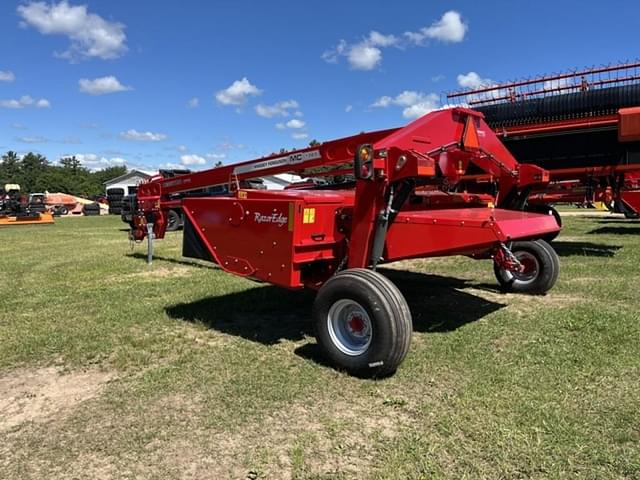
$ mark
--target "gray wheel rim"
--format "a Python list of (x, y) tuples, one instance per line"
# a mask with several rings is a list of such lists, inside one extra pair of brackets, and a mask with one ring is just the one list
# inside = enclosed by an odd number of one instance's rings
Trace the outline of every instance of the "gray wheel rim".
[(366, 310), (356, 301), (349, 299), (340, 299), (332, 305), (327, 315), (327, 326), (330, 337), (334, 345), (343, 353), (350, 356), (357, 356), (363, 354), (370, 346), (372, 339), (372, 324), (369, 316)]
[(516, 272), (504, 271), (506, 279), (509, 281), (513, 280), (524, 285), (534, 282), (538, 276), (540, 271), (540, 264), (536, 256), (526, 251), (518, 251), (513, 254), (521, 263), (525, 265), (526, 270), (523, 272)]

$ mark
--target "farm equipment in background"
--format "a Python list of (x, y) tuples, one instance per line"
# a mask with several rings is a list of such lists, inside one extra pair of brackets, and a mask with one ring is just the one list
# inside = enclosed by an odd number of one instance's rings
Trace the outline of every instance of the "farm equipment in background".
[[(173, 194), (163, 202), (166, 218), (166, 231), (176, 231), (184, 227), (184, 214), (182, 208), (182, 199), (186, 196), (215, 196), (228, 194), (229, 190), (225, 185), (217, 185), (211, 187)], [(121, 216), (121, 220), (133, 227), (133, 215), (137, 208), (137, 194), (126, 195), (122, 199)], [(158, 175), (150, 179), (153, 180), (168, 179), (192, 173), (191, 170), (183, 169), (160, 169)], [(262, 179), (249, 179), (242, 181), (240, 187), (250, 189), (265, 189)]]
[(20, 185), (14, 184), (7, 184), (0, 188), (0, 226), (43, 224), (50, 224), (54, 223), (53, 216), (46, 209), (43, 202), (43, 198), (37, 196), (28, 198), (20, 193)]
[[(311, 288), (318, 291), (312, 313), (318, 343), (332, 363), (356, 375), (378, 376), (394, 373), (408, 351), (412, 329), (411, 312), (399, 289), (375, 269), (382, 263), (406, 259), (456, 255), (492, 260), (495, 275), (503, 290), (542, 295), (554, 286), (559, 270), (558, 254), (541, 238), (560, 230), (553, 216), (517, 211), (531, 188), (548, 182), (548, 172), (536, 166), (518, 164), (477, 112), (460, 107), (431, 113), (401, 128), (372, 132), (327, 142), (317, 146), (171, 178), (158, 177), (140, 185), (130, 238), (141, 242), (149, 233), (160, 240), (165, 234), (168, 214), (177, 194), (185, 216), (183, 255), (215, 262), (226, 272), (291, 289)], [(274, 191), (242, 188), (245, 181), (263, 176), (290, 172), (305, 178), (330, 175), (355, 178), (351, 183), (313, 186)], [(487, 174), (500, 179), (493, 194), (468, 194), (451, 189), (469, 174)], [(214, 196), (189, 193), (210, 187), (225, 188), (226, 194)]]
[(534, 164), (549, 171), (551, 183), (532, 188), (529, 195), (528, 204), (532, 209), (552, 209), (549, 205), (557, 203), (574, 203), (590, 205), (601, 200), (613, 211), (632, 219), (640, 216), (640, 63), (629, 63), (620, 65), (595, 68), (460, 91), (448, 95), (448, 102), (460, 102), (483, 113), (486, 121), (520, 163)]

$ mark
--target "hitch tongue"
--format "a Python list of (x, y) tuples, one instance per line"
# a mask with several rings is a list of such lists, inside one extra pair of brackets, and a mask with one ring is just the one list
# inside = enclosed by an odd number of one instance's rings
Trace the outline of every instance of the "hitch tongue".
[(520, 273), (524, 271), (524, 266), (515, 256), (511, 251), (505, 244), (501, 242), (495, 252), (493, 256), (494, 261), (501, 269), (516, 273)]

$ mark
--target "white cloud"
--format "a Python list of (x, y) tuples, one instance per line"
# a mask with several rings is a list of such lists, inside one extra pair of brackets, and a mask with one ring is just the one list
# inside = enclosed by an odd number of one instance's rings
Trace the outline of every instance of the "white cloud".
[(377, 67), (381, 63), (382, 57), (382, 52), (379, 48), (362, 43), (353, 46), (349, 51), (348, 56), (348, 60), (352, 68), (358, 70), (371, 70)]
[(307, 124), (303, 121), (298, 119), (292, 119), (287, 122), (286, 122), (285, 126), (292, 129), (298, 129), (302, 128)]
[(17, 140), (23, 143), (34, 144), (42, 143), (46, 143), (50, 141), (46, 138), (41, 136), (21, 136), (23, 137), (18, 137)]
[(190, 149), (184, 145), (179, 145), (179, 146), (175, 148), (181, 153), (185, 153)]
[(200, 101), (198, 97), (193, 97), (187, 102), (187, 106), (190, 108), (197, 108), (199, 105)]
[(343, 110), (347, 113), (351, 112), (353, 108), (354, 107), (350, 104), (349, 104), (345, 106), (345, 110)]
[(245, 76), (240, 80), (236, 80), (227, 88), (216, 93), (215, 97), (218, 102), (223, 105), (242, 105), (246, 103), (249, 96), (258, 96), (263, 92), (250, 82)]
[(371, 106), (372, 107), (381, 108), (385, 108), (391, 105), (393, 101), (393, 98), (389, 96), (382, 96), (377, 99)]
[(341, 55), (345, 55), (345, 51), (347, 50), (348, 46), (346, 41), (342, 39), (338, 43), (336, 47), (330, 50), (325, 51), (320, 57), (328, 63), (337, 63)]
[(195, 165), (203, 165), (206, 163), (206, 159), (203, 157), (198, 155), (192, 154), (187, 154), (189, 155), (184, 155), (180, 156), (181, 164), (186, 166)]
[(299, 140), (308, 138), (309, 135), (307, 133), (301, 132), (295, 132), (291, 135), (293, 139)]
[[(275, 116), (283, 116), (285, 117), (290, 115), (289, 110), (298, 108), (299, 106), (298, 102), (294, 100), (288, 100), (286, 101), (282, 101), (270, 106), (269, 105), (259, 104), (255, 107), (255, 110), (258, 115), (267, 118), (271, 118)], [(300, 112), (295, 112), (295, 114), (302, 113)]]
[(138, 141), (148, 141), (153, 142), (162, 141), (166, 139), (168, 135), (161, 133), (154, 133), (149, 131), (145, 132), (140, 132), (134, 129), (130, 129), (125, 132), (120, 132), (120, 137), (127, 140)]
[(0, 107), (4, 108), (19, 109), (28, 107), (43, 108), (50, 108), (50, 102), (46, 99), (35, 99), (29, 95), (24, 95), (18, 99), (0, 100)]
[(205, 155), (206, 158), (212, 160), (221, 160), (225, 158), (226, 158), (227, 155), (224, 153), (209, 153)]
[(12, 82), (15, 80), (15, 76), (13, 72), (11, 71), (0, 71), (0, 82)]
[(453, 10), (447, 12), (430, 26), (423, 28), (417, 32), (405, 32), (403, 38), (391, 34), (385, 35), (374, 30), (370, 31), (367, 37), (358, 42), (349, 43), (343, 39), (332, 49), (326, 51), (321, 55), (322, 59), (329, 63), (337, 63), (341, 57), (345, 57), (353, 70), (372, 70), (378, 67), (382, 62), (384, 48), (393, 47), (402, 48), (408, 44), (420, 46), (425, 44), (425, 40), (432, 39), (447, 43), (457, 43), (463, 40), (468, 29), (468, 25), (462, 21), (461, 14)]
[(439, 108), (439, 96), (434, 93), (427, 94), (420, 92), (406, 90), (394, 97), (386, 96), (380, 97), (370, 106), (376, 108), (386, 108), (392, 105), (396, 106), (403, 107), (403, 117), (410, 119), (417, 118)]
[(120, 157), (110, 157), (100, 156), (93, 153), (89, 153), (87, 154), (82, 154), (66, 155), (69, 156), (75, 156), (80, 161), (82, 165), (91, 170), (99, 170), (110, 167), (117, 166), (127, 166), (128, 161)]
[(276, 123), (276, 125), (275, 125), (277, 129), (282, 130), (286, 129), (286, 125), (283, 123)]
[(27, 126), (23, 125), (25, 124), (17, 123), (18, 122), (10, 124), (12, 125), (10, 126), (15, 129), (21, 129), (19, 130), (27, 129)]
[(399, 40), (393, 35), (385, 35), (373, 30), (360, 42), (353, 44), (348, 44), (345, 40), (341, 40), (334, 49), (326, 51), (322, 54), (322, 58), (329, 63), (336, 63), (340, 56), (346, 56), (351, 68), (357, 70), (371, 70), (377, 67), (382, 61), (382, 52), (381, 48), (393, 46), (397, 44)]
[(88, 79), (84, 78), (79, 80), (80, 91), (95, 96), (107, 94), (132, 90), (132, 87), (123, 85), (115, 76), (107, 76), (93, 79)]
[(158, 164), (158, 169), (167, 169), (171, 170), (178, 169), (183, 169), (185, 165), (169, 162), (165, 163), (163, 163), (159, 165)]
[(493, 80), (486, 78), (482, 78), (480, 75), (473, 71), (471, 71), (466, 74), (459, 74), (457, 77), (457, 82), (460, 87), (472, 89), (486, 87), (494, 84)]
[(393, 35), (384, 35), (376, 31), (371, 31), (368, 40), (365, 41), (372, 46), (386, 47), (394, 45), (398, 43), (398, 39)]
[(405, 36), (413, 43), (417, 45), (422, 45), (426, 40), (431, 39), (440, 41), (444, 43), (458, 43), (463, 41), (469, 26), (463, 21), (459, 12), (451, 10), (446, 12), (440, 19), (428, 27), (424, 27), (417, 32), (405, 32)]
[(32, 26), (45, 35), (63, 35), (69, 38), (71, 47), (57, 56), (73, 60), (85, 58), (95, 58), (110, 59), (120, 57), (127, 49), (123, 23), (110, 22), (95, 14), (88, 12), (86, 5), (71, 6), (66, 0), (56, 3), (48, 4), (42, 1), (31, 2), (18, 6), (17, 10), (22, 20), (21, 26)]

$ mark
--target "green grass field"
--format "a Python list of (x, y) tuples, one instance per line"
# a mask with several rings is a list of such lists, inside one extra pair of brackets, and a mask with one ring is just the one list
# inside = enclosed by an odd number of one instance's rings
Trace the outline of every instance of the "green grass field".
[(3, 283), (0, 298), (0, 479), (89, 479), (132, 478), (163, 479), (315, 479), (640, 478), (640, 224), (609, 216), (565, 216), (566, 227), (555, 245), (562, 262), (557, 286), (544, 298), (499, 294), (490, 262), (451, 258), (403, 262), (383, 270), (405, 293), (415, 318), (411, 353), (394, 377), (378, 381), (355, 379), (324, 365), (310, 332), (309, 313), (313, 295), (246, 281), (180, 256), (180, 232), (156, 244), (157, 257), (152, 266), (145, 265), (143, 245), (132, 251), (118, 217), (61, 218), (54, 226), (0, 228), (0, 268)]

